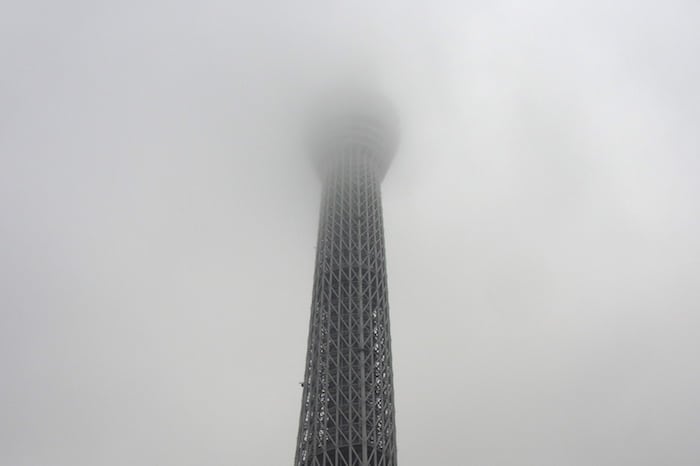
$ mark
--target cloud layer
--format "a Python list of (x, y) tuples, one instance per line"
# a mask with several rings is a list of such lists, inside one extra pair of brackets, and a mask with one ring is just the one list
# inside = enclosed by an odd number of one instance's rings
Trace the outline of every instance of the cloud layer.
[(214, 0), (195, 3), (149, 0), (137, 2), (27, 2), (2, 7), (0, 58), (4, 70), (0, 88), (0, 308), (0, 463), (14, 466), (292, 464), (310, 300), (319, 187), (300, 138), (305, 106), (320, 92), (345, 79), (365, 79), (383, 89), (400, 108), (403, 144), (383, 185), (395, 367), (399, 453), (401, 465), (697, 465), (700, 458), (697, 436), (700, 420), (699, 214), (700, 88), (698, 6), (693, 2), (574, 1), (397, 3), (339, 5), (262, 3), (255, 6)]

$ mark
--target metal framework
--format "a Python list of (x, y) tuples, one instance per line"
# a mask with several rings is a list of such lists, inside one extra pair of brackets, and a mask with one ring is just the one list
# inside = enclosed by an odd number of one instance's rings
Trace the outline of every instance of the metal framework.
[(396, 466), (397, 460), (387, 282), (380, 188), (381, 178), (386, 170), (392, 149), (385, 142), (387, 138), (386, 120), (362, 118), (350, 118), (340, 126), (341, 131), (333, 136), (324, 156), (322, 174), (323, 186), (310, 325), (300, 421), (295, 461), (295, 466)]

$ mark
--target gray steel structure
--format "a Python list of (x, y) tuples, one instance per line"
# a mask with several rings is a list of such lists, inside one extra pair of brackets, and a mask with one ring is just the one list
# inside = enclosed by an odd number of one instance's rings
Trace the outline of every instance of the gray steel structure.
[(385, 100), (365, 95), (338, 109), (335, 115), (325, 120), (313, 150), (323, 185), (309, 335), (295, 466), (396, 466), (397, 458), (391, 345), (380, 184), (396, 148), (397, 126), (394, 112)]

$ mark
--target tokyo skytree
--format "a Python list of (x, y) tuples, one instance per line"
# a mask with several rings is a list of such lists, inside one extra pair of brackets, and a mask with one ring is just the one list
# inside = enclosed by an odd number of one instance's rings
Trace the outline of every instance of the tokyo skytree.
[(294, 466), (397, 466), (394, 394), (384, 238), (380, 184), (387, 171), (398, 143), (397, 118), (393, 107), (384, 99), (374, 94), (356, 95), (330, 106), (330, 112), (319, 121), (313, 135), (312, 154), (322, 182), (322, 193), (309, 332), (301, 411)]

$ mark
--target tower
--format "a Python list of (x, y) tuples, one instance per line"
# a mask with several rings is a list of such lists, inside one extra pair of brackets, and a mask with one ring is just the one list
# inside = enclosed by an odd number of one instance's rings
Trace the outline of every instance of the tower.
[(323, 186), (318, 236), (310, 324), (295, 466), (397, 466), (391, 346), (380, 183), (388, 168), (397, 144), (397, 126), (395, 113), (387, 101), (376, 95), (354, 95), (341, 103), (336, 102), (314, 133), (313, 154)]

